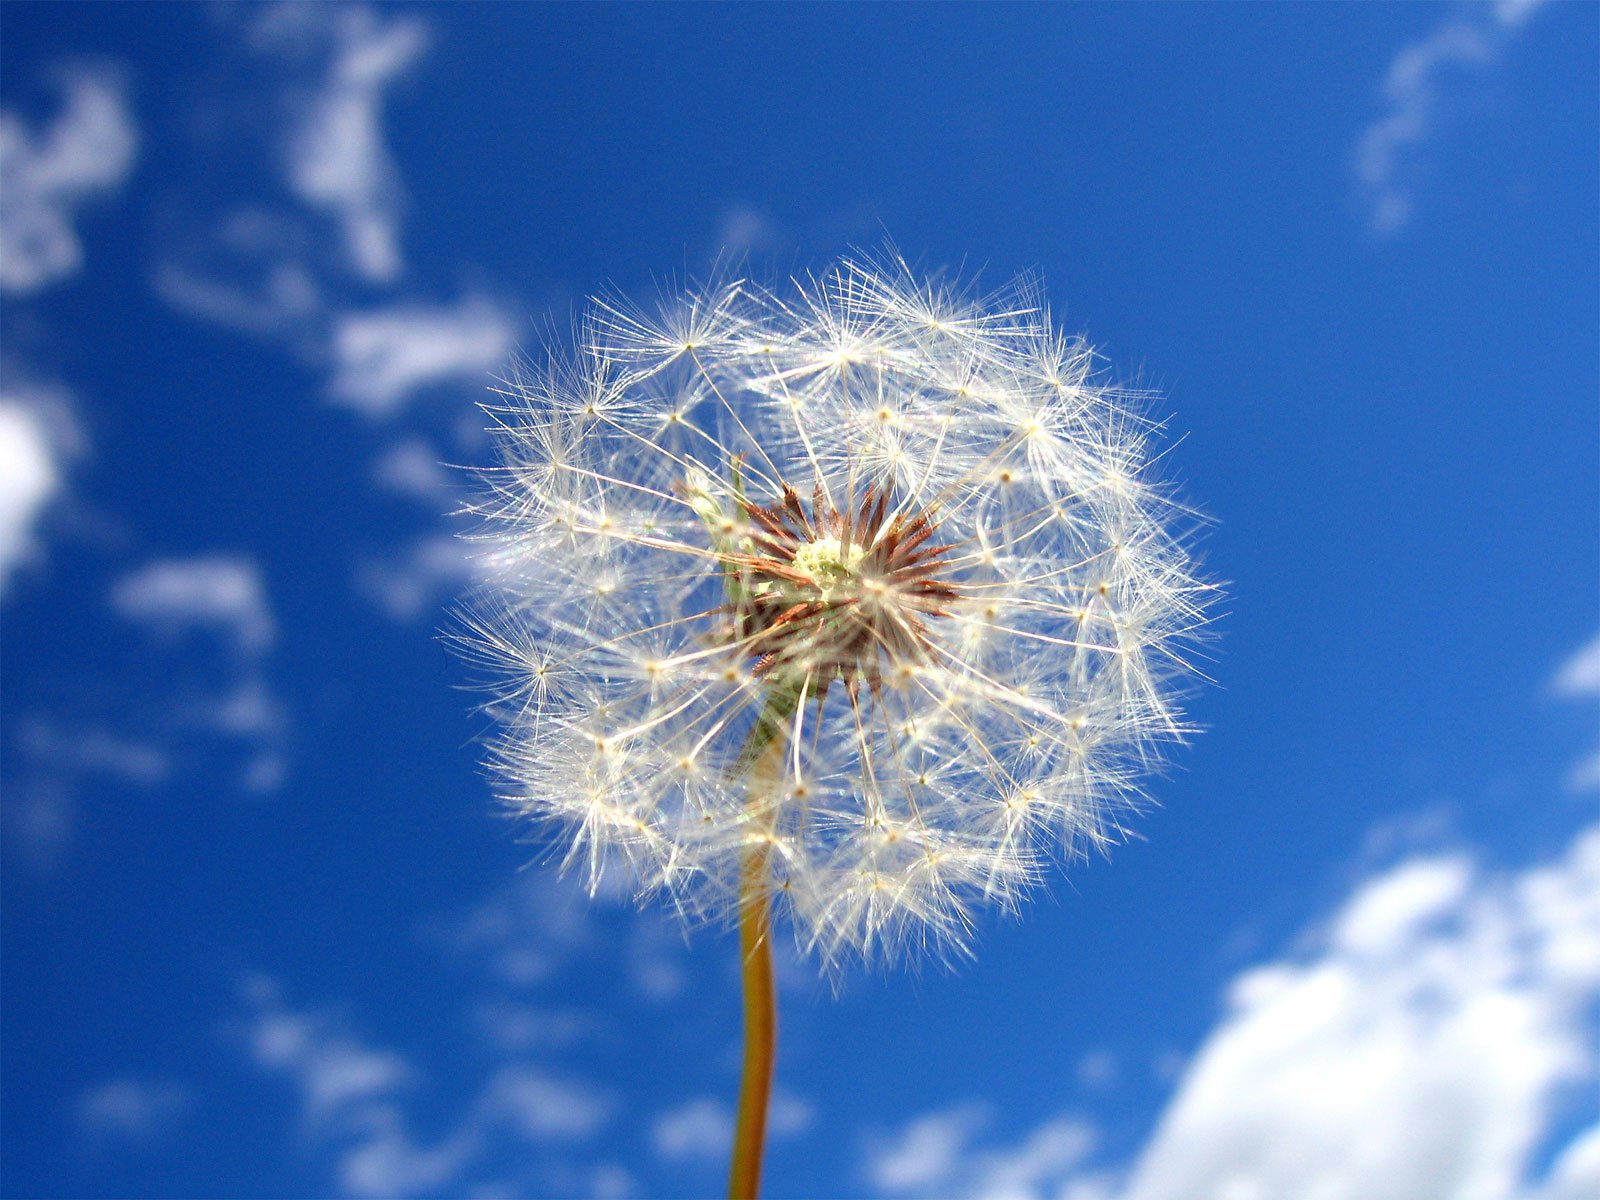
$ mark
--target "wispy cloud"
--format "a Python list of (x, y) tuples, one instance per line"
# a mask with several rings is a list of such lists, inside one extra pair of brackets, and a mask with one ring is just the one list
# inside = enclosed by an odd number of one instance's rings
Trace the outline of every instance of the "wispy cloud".
[(460, 593), (469, 582), (478, 576), (479, 566), (466, 543), (448, 534), (423, 535), (388, 555), (371, 557), (358, 569), (357, 586), (393, 620), (401, 623), (415, 621), (424, 614), (437, 614), (443, 602)]
[(423, 56), (430, 39), (426, 25), (415, 17), (385, 17), (364, 6), (282, 5), (266, 11), (253, 30), (257, 44), (298, 56), (327, 57), (326, 73), (302, 104), (287, 143), (287, 168), (291, 187), (304, 202), (331, 215), (341, 228), (349, 263), (364, 280), (377, 283), (393, 282), (403, 269), (398, 230), (403, 192), (398, 172), (384, 142), (382, 117), (385, 91)]
[(328, 389), (334, 398), (375, 417), (390, 415), (417, 391), (446, 382), (483, 382), (492, 370), (503, 365), (514, 343), (514, 325), (501, 309), (482, 297), (470, 296), (452, 305), (404, 305), (387, 309), (343, 314), (335, 321), (331, 338), (335, 372)]
[(1530, 14), (1542, 4), (1542, 0), (1504, 0), (1458, 8), (1417, 41), (1406, 46), (1392, 59), (1382, 87), (1386, 109), (1358, 138), (1352, 155), (1357, 197), (1373, 235), (1390, 237), (1404, 227), (1413, 215), (1424, 151), (1446, 113), (1451, 77), (1481, 73), (1496, 63)]
[(44, 128), (32, 129), (13, 111), (0, 112), (0, 291), (22, 294), (34, 292), (81, 269), (84, 251), (74, 226), (78, 210), (92, 198), (112, 191), (122, 183), (134, 163), (138, 135), (118, 84), (103, 71), (80, 65), (62, 78), (63, 102), (61, 110)]
[[(1558, 669), (1551, 685), (1556, 695), (1570, 699), (1589, 699), (1600, 696), (1600, 634), (1572, 656)], [(1600, 790), (1600, 747), (1596, 747), (1570, 771), (1568, 778), (1569, 786), (1578, 791)]]
[(289, 709), (268, 684), (265, 659), (278, 633), (259, 566), (252, 558), (234, 555), (214, 555), (191, 558), (157, 560), (124, 575), (112, 587), (108, 601), (118, 615), (172, 646), (194, 634), (203, 636), (208, 664), (202, 685), (178, 689), (152, 706), (161, 709), (168, 727), (156, 732), (161, 738), (197, 733), (226, 739), (246, 750), (248, 761), (238, 779), (243, 790), (258, 793), (276, 790), (287, 771), (285, 744), (290, 724)]
[[(714, 1161), (726, 1157), (732, 1143), (734, 1116), (732, 1108), (721, 1099), (704, 1096), (691, 1099), (658, 1115), (650, 1124), (651, 1145), (659, 1158), (668, 1162), (692, 1160)], [(770, 1098), (767, 1127), (769, 1141), (791, 1137), (810, 1127), (815, 1112), (809, 1103), (778, 1088)]]
[(437, 509), (442, 508), (458, 491), (460, 479), (452, 479), (450, 470), (440, 462), (438, 451), (428, 442), (419, 437), (409, 437), (393, 445), (380, 456), (373, 469), (373, 477), (376, 483), (388, 490), (420, 500)]
[(870, 1149), (865, 1172), (872, 1185), (882, 1193), (924, 1196), (967, 1196), (982, 1200), (1015, 1200), (1056, 1194), (1070, 1181), (1097, 1141), (1091, 1123), (1069, 1115), (1054, 1118), (1027, 1132), (1016, 1142), (978, 1144), (992, 1123), (992, 1115), (984, 1105), (969, 1103), (920, 1116)]
[(326, 289), (310, 266), (311, 244), (305, 230), (293, 218), (248, 206), (226, 215), (215, 229), (183, 245), (155, 267), (151, 283), (158, 295), (174, 308), (195, 318), (262, 338), (287, 340), (292, 344), (314, 341), (324, 317)]
[(668, 1160), (679, 1160), (691, 1158), (713, 1158), (726, 1154), (731, 1143), (734, 1116), (731, 1109), (724, 1103), (708, 1096), (689, 1101), (658, 1116), (651, 1124), (651, 1141), (657, 1155)]
[(783, 236), (771, 218), (760, 210), (744, 205), (734, 205), (724, 210), (719, 219), (715, 239), (715, 250), (731, 254), (760, 253), (774, 250), (783, 242)]
[(1557, 672), (1552, 682), (1553, 689), (1558, 695), (1575, 698), (1600, 696), (1600, 634), (1564, 662)]
[[(252, 977), (242, 987), (243, 1010), (233, 1026), (234, 1036), (261, 1070), (288, 1082), (299, 1095), (304, 1138), (333, 1149), (334, 1173), (343, 1193), (354, 1196), (402, 1196), (435, 1193), (466, 1194), (476, 1173), (498, 1158), (526, 1159), (528, 1146), (540, 1147), (540, 1170), (561, 1174), (571, 1167), (550, 1153), (589, 1142), (606, 1127), (616, 1106), (612, 1097), (590, 1083), (523, 1061), (500, 1066), (474, 1089), (457, 1117), (432, 1139), (419, 1135), (412, 1110), (422, 1074), (402, 1053), (372, 1045), (331, 1014), (296, 1009), (285, 1002), (280, 985), (266, 977)], [(506, 1191), (530, 1190), (525, 1184), (506, 1183)], [(615, 1178), (615, 1169), (607, 1168), (594, 1178)]]
[(93, 1143), (117, 1142), (139, 1146), (155, 1145), (171, 1136), (192, 1107), (192, 1097), (189, 1089), (172, 1081), (150, 1080), (129, 1077), (110, 1080), (90, 1088), (79, 1097), (75, 1107), (75, 1115), (81, 1133)]
[(276, 633), (258, 565), (245, 557), (211, 556), (197, 558), (155, 561), (119, 579), (112, 589), (109, 602), (126, 619), (147, 625), (163, 635), (181, 634), (197, 628), (211, 631), (249, 657), (268, 649)]
[(613, 1102), (599, 1090), (585, 1083), (527, 1066), (512, 1066), (500, 1071), (488, 1084), (481, 1102), (487, 1109), (504, 1117), (529, 1141), (565, 1141), (592, 1137), (606, 1124), (614, 1107)]

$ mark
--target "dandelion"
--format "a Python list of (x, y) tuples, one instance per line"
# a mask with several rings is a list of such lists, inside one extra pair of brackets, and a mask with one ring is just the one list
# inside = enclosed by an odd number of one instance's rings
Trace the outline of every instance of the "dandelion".
[(642, 897), (662, 896), (688, 919), (737, 918), (745, 957), (747, 1050), (732, 1192), (754, 1195), (772, 1051), (770, 940), (774, 910), (824, 966), (966, 949), (978, 905), (1014, 906), (1052, 860), (1114, 841), (1163, 750), (1188, 730), (1178, 704), (1210, 588), (1197, 577), (1184, 532), (1194, 522), (1149, 473), (1156, 426), (1141, 413), (1143, 398), (1107, 383), (1088, 345), (1055, 329), (1036, 287), (1024, 281), (986, 298), (891, 260), (842, 263), (779, 291), (731, 280), (669, 296), (654, 310), (602, 298), (587, 312), (574, 347), (522, 372), (489, 408), (500, 455), (476, 510), (494, 581), (467, 607), (461, 644), (492, 673), (492, 766), (507, 805), (532, 819), (593, 889), (606, 871), (622, 870)]

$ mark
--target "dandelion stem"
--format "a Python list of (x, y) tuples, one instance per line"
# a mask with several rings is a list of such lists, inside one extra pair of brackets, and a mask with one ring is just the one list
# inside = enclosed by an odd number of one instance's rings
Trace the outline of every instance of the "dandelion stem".
[[(728, 1200), (756, 1200), (759, 1192), (769, 1102), (775, 1063), (777, 1015), (771, 951), (769, 844), (757, 838), (747, 849), (740, 878), (739, 920), (744, 1008), (744, 1057), (730, 1169)], [(748, 736), (738, 761), (749, 774), (749, 810), (756, 826), (769, 826), (782, 779), (789, 719), (800, 699), (793, 688), (774, 687)]]
[(774, 1069), (776, 1041), (776, 1002), (770, 944), (771, 922), (766, 886), (767, 858), (765, 851), (752, 851), (746, 861), (741, 889), (740, 940), (743, 963), (744, 1018), (745, 1024), (744, 1059), (730, 1173), (728, 1200), (756, 1200), (759, 1190), (769, 1100)]

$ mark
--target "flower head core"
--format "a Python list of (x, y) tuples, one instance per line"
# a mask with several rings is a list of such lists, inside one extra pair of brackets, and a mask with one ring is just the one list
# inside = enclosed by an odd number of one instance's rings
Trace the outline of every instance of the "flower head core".
[(882, 684), (883, 666), (923, 661), (931, 649), (925, 619), (947, 615), (945, 605), (959, 596), (953, 586), (934, 577), (951, 545), (928, 545), (937, 529), (927, 514), (890, 513), (888, 490), (868, 487), (857, 506), (833, 507), (818, 486), (809, 513), (792, 487), (783, 487), (781, 504), (766, 507), (741, 499), (741, 509), (750, 523), (750, 534), (741, 540), (741, 552), (724, 552), (720, 558), (729, 569), (731, 643), (757, 658), (755, 673), (813, 686), (821, 695), (836, 678), (854, 695), (864, 681), (875, 690)]
[[(1030, 282), (985, 298), (891, 260), (843, 263), (778, 290), (735, 279), (683, 292), (646, 311), (614, 298), (594, 302), (573, 350), (521, 371), (489, 411), (500, 456), (477, 506), (490, 581), (468, 605), (459, 644), (491, 671), (489, 711), (500, 725), (489, 756), (507, 805), (534, 820), (566, 864), (582, 867), (591, 886), (614, 869), (692, 918), (727, 916), (739, 903), (743, 864), (758, 855), (770, 896), (806, 947), (828, 963), (925, 946), (964, 947), (977, 904), (1014, 905), (1056, 855), (1114, 842), (1165, 747), (1188, 733), (1178, 702), (1212, 589), (1198, 578), (1186, 541), (1191, 520), (1150, 471), (1157, 426), (1142, 413), (1144, 398), (1109, 384), (1083, 341), (1058, 333)], [(760, 787), (752, 779), (752, 746), (760, 749)]]

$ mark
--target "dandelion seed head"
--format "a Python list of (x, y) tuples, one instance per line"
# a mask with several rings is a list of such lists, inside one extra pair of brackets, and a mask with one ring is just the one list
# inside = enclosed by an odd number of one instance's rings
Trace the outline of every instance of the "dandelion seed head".
[[(891, 259), (847, 262), (776, 289), (734, 279), (665, 296), (652, 308), (610, 297), (594, 302), (574, 346), (515, 376), (487, 407), (499, 455), (473, 508), (490, 582), (466, 604), (455, 640), (489, 676), (486, 709), (498, 723), (488, 757), (504, 801), (593, 889), (607, 872), (624, 871), (642, 898), (661, 894), (691, 920), (729, 915), (736, 906), (742, 865), (755, 849), (766, 855), (772, 895), (803, 947), (826, 963), (965, 949), (980, 905), (1014, 906), (1052, 861), (1113, 843), (1167, 749), (1190, 731), (1179, 706), (1212, 590), (1196, 572), (1188, 541), (1194, 522), (1150, 470), (1158, 428), (1144, 416), (1147, 399), (1110, 385), (1087, 344), (1056, 329), (1031, 280), (988, 297)], [(766, 746), (772, 769), (753, 780), (750, 746)]]

